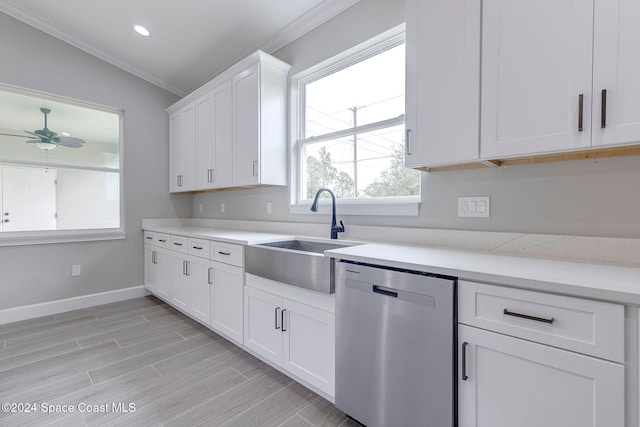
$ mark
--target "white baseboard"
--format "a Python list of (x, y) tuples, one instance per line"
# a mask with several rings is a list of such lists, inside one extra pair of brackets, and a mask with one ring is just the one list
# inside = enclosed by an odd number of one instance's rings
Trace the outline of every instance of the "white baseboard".
[(116, 302), (145, 296), (150, 294), (144, 286), (135, 286), (133, 287), (75, 297), (47, 302), (0, 310), (0, 325), (60, 313)]

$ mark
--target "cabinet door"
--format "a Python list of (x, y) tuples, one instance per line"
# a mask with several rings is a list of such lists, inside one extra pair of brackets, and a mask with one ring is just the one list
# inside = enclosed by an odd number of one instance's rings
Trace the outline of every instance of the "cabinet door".
[(241, 344), (243, 341), (243, 303), (244, 269), (216, 262), (212, 262), (211, 311), (211, 326), (218, 331), (227, 337)]
[(591, 137), (593, 0), (484, 0), (483, 4), (482, 47), (481, 158), (496, 158), (575, 149), (591, 146)]
[(309, 306), (285, 299), (283, 309), (285, 313), (282, 327), (284, 332), (283, 351), (283, 360), (282, 367), (295, 375), (320, 389), (331, 396), (335, 396), (335, 315)]
[(459, 0), (406, 0), (407, 37), (406, 104), (406, 143), (405, 164), (411, 167), (429, 166), (473, 160), (479, 158), (480, 58), (480, 33), (481, 13), (479, 1)]
[(245, 346), (278, 366), (282, 366), (282, 337), (283, 335), (281, 327), (282, 315), (282, 299), (271, 294), (249, 287), (245, 287), (244, 292), (244, 344)]
[(155, 252), (155, 248), (150, 245), (144, 245), (144, 273), (145, 287), (153, 292), (156, 292), (158, 277), (158, 270), (157, 266), (155, 262), (156, 258)]
[[(624, 406), (624, 367), (621, 365), (480, 329), (459, 325), (459, 377), (458, 381), (459, 425), (463, 427), (542, 427), (623, 427), (625, 415)], [(462, 376), (463, 372), (469, 377), (465, 381)]]
[(197, 172), (196, 185), (198, 189), (206, 189), (226, 187), (231, 186), (232, 178), (232, 116), (232, 97), (231, 82), (226, 82), (196, 101), (196, 108)]
[[(636, 0), (595, 0), (595, 9), (593, 87), (594, 98), (593, 131), (593, 145), (597, 146), (628, 143), (640, 141), (640, 69), (640, 58), (638, 51), (640, 36), (640, 3)], [(605, 100), (602, 94), (606, 89)]]
[(157, 294), (169, 301), (171, 297), (171, 258), (169, 249), (155, 248), (156, 253), (155, 257), (157, 272), (155, 287)]
[(196, 257), (189, 257), (187, 268), (187, 273), (191, 282), (190, 287), (191, 293), (189, 297), (189, 304), (188, 311), (197, 319), (207, 324), (210, 324), (210, 291), (210, 260)]
[(191, 280), (188, 274), (188, 260), (186, 256), (180, 254), (172, 253), (171, 256), (171, 300), (174, 306), (182, 310), (187, 311), (190, 303), (191, 287)]
[(234, 186), (255, 184), (259, 183), (259, 158), (260, 128), (261, 124), (259, 87), (260, 77), (259, 65), (255, 65), (236, 76), (233, 80), (234, 114), (234, 159), (233, 182)]
[(170, 192), (192, 191), (195, 187), (195, 151), (196, 147), (195, 130), (195, 104), (192, 103), (170, 116)]

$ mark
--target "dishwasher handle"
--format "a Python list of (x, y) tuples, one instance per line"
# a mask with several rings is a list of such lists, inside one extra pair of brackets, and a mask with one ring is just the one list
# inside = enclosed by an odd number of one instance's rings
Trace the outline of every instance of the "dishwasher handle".
[(388, 288), (380, 287), (382, 286), (373, 285), (372, 287), (372, 291), (379, 294), (396, 298), (398, 297), (398, 293)]

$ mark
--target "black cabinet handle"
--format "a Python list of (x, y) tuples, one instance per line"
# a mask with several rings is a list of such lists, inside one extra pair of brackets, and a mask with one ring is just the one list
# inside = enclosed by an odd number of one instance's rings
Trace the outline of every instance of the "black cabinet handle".
[(280, 307), (276, 307), (274, 311), (275, 315), (274, 318), (275, 316), (274, 322), (275, 320), (275, 328), (276, 330), (280, 329), (280, 326), (278, 324), (278, 313), (280, 309)]
[(288, 310), (284, 309), (281, 312), (281, 322), (282, 332), (286, 332), (287, 330), (284, 325), (285, 325), (285, 312)]
[(553, 324), (555, 320), (554, 318), (550, 318), (550, 319), (533, 316), (519, 313), (515, 312), (512, 312), (505, 308), (502, 314), (514, 317), (521, 318), (534, 321), (550, 324)]
[(584, 100), (584, 96), (583, 94), (579, 94), (579, 105), (578, 126), (578, 130), (579, 132), (583, 131), (583, 126)]
[(232, 254), (229, 252), (218, 251), (218, 254), (222, 255), (229, 256)]
[(462, 345), (462, 358), (461, 362), (462, 366), (462, 380), (465, 381), (469, 378), (467, 374), (467, 368), (466, 370), (467, 360), (467, 347), (469, 344), (468, 342), (464, 342)]
[(605, 128), (606, 126), (606, 113), (607, 95), (607, 91), (608, 90), (604, 89), (601, 92), (601, 128)]

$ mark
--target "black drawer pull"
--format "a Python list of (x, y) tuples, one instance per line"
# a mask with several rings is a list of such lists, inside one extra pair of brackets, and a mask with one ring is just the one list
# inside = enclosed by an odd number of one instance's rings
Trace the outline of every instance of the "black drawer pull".
[(550, 324), (553, 324), (555, 320), (554, 318), (550, 318), (550, 319), (533, 316), (528, 315), (509, 311), (506, 307), (503, 311), (503, 314), (509, 316), (521, 318), (534, 321)]
[(218, 254), (228, 256), (232, 255), (230, 254), (232, 253), (228, 252), (219, 251)]
[(202, 248), (204, 247), (193, 246), (193, 249), (200, 250), (204, 249)]
[(164, 239), (158, 239), (160, 240), (158, 241), (163, 243), (167, 241)]
[(153, 238), (149, 236), (146, 236), (146, 239), (148, 239), (152, 240)]
[(181, 246), (184, 244), (175, 242), (173, 244), (177, 246)]

